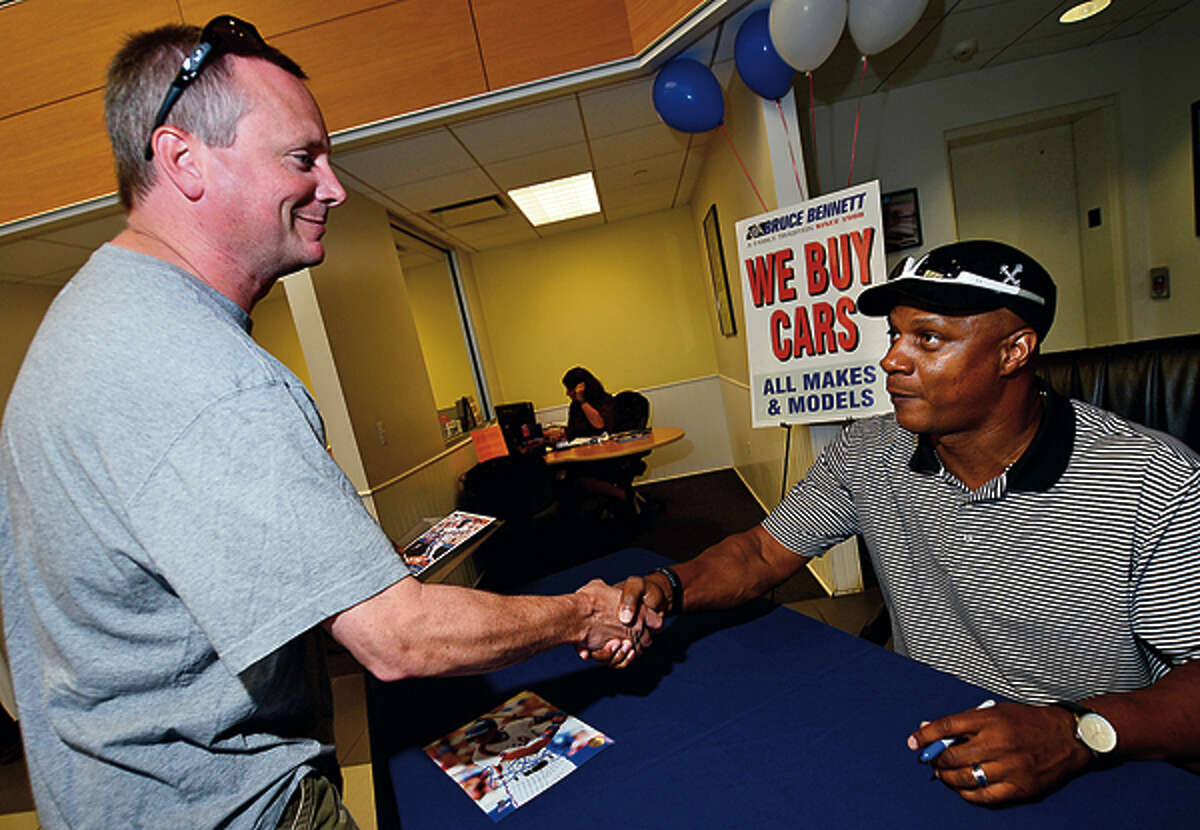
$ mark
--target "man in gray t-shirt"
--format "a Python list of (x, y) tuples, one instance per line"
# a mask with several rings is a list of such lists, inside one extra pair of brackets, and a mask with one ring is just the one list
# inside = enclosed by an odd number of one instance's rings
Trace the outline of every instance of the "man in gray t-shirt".
[(618, 619), (618, 592), (596, 581), (565, 597), (507, 597), (415, 581), (326, 450), (320, 415), (302, 382), (249, 338), (249, 311), (280, 275), (322, 261), (325, 219), (346, 195), (329, 165), (329, 136), (297, 65), (262, 41), (250, 25), (224, 15), (204, 28), (171, 26), (132, 37), (110, 66), (105, 108), (129, 227), (97, 252), (54, 301), (29, 349), (0, 427), (0, 572), (6, 638), (39, 820), (44, 828), (120, 826), (270, 828), (296, 819), (301, 797), (324, 799), (337, 827), (354, 827), (327, 779), (336, 770), (330, 738), (318, 729), (319, 700), (329, 689), (314, 638), (321, 624), (380, 679), (490, 670), (564, 642), (585, 650), (619, 643), (618, 666), (630, 659), (658, 618)]

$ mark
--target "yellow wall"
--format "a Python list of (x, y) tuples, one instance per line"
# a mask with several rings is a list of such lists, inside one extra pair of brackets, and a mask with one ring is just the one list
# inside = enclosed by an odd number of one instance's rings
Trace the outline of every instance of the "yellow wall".
[(411, 307), (435, 400), (439, 409), (450, 407), (464, 395), (475, 396), (474, 380), (462, 330), (457, 302), (448, 269), (444, 263), (406, 269), (403, 274), (411, 302)]
[(3, 300), (0, 304), (0, 413), (15, 380), (29, 344), (47, 309), (60, 288), (30, 284), (12, 283), (0, 285)]
[(548, 237), (540, 241), (481, 252), (470, 257), (489, 336), (486, 345), (497, 367), (491, 395), (495, 402), (530, 400), (539, 408), (560, 405), (565, 399), (560, 377), (575, 364), (587, 367), (613, 392), (656, 385), (714, 373), (716, 367), (706, 282), (691, 209), (685, 207), (620, 222)]
[[(385, 210), (367, 198), (350, 193), (347, 202), (329, 214), (325, 262), (311, 269), (313, 283), (369, 487), (374, 487), (442, 451), (443, 444), (434, 401)], [(378, 441), (378, 422), (382, 422), (386, 445)]]
[[(737, 332), (732, 338), (718, 335), (715, 306), (710, 302), (707, 309), (719, 371), (724, 381), (723, 394), (735, 468), (763, 506), (773, 507), (780, 498), (786, 433), (782, 427), (752, 429), (748, 390), (748, 368), (742, 293), (743, 286), (735, 230), (736, 221), (765, 212), (754, 191), (755, 186), (771, 210), (777, 207), (769, 146), (765, 129), (762, 99), (749, 90), (735, 73), (725, 92), (725, 129), (748, 171), (749, 180), (728, 141), (711, 141), (691, 202), (692, 221), (698, 228), (711, 204), (717, 205)], [(807, 428), (798, 426), (792, 430), (788, 481), (795, 481), (813, 463)]]
[(256, 305), (251, 315), (253, 323), (252, 334), (256, 342), (296, 374), (312, 393), (313, 385), (282, 284), (277, 283), (268, 296)]

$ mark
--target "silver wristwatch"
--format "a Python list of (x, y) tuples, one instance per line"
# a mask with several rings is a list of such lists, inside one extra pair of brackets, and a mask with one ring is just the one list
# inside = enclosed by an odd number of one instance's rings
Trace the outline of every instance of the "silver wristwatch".
[(1089, 749), (1095, 757), (1103, 757), (1112, 752), (1117, 746), (1118, 738), (1115, 728), (1106, 718), (1088, 707), (1069, 701), (1058, 701), (1053, 704), (1073, 713), (1076, 721), (1075, 737)]

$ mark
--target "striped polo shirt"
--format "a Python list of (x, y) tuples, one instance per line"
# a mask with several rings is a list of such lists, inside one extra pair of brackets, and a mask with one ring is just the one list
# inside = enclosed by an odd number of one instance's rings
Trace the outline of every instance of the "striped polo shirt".
[(1173, 666), (1200, 655), (1200, 458), (1176, 440), (1084, 403), (1047, 392), (1046, 412), (1035, 438), (1020, 459), (1002, 474), (973, 491), (944, 469), (929, 440), (900, 428), (893, 414), (852, 422), (762, 524), (772, 536), (799, 555), (815, 556), (855, 533), (863, 534), (891, 613), (896, 651), (1012, 699), (1036, 704), (1141, 688), (1155, 682)]

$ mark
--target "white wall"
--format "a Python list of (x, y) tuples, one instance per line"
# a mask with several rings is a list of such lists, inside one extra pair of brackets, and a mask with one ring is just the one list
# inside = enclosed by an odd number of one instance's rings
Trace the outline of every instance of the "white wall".
[[(1200, 305), (1200, 247), (1194, 232), (1192, 212), (1189, 105), (1200, 96), (1200, 3), (1191, 3), (1139, 37), (981, 70), (863, 98), (854, 181), (880, 178), (883, 191), (917, 186), (926, 248), (957, 238), (945, 139), (949, 130), (1113, 95), (1117, 104), (1126, 257), (1117, 270), (1127, 284), (1133, 340), (1193, 332), (1200, 327), (1193, 310)], [(822, 182), (846, 180), (858, 102), (857, 98), (817, 109), (817, 135)], [(1172, 299), (1163, 302), (1149, 299), (1147, 271), (1154, 265), (1168, 265), (1172, 272)]]

